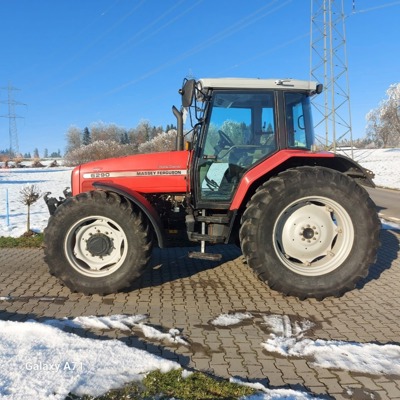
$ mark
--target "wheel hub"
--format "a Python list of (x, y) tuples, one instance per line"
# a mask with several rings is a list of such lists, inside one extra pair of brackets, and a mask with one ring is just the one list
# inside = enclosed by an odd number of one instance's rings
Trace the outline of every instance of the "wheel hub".
[(95, 256), (102, 257), (110, 254), (112, 249), (113, 249), (113, 244), (109, 237), (101, 233), (97, 233), (99, 234), (92, 235), (87, 241), (86, 247), (89, 252), (90, 252), (92, 256)]
[(316, 232), (314, 232), (314, 229), (309, 227), (308, 227), (303, 230), (302, 235), (304, 239), (308, 239), (309, 240), (314, 238)]

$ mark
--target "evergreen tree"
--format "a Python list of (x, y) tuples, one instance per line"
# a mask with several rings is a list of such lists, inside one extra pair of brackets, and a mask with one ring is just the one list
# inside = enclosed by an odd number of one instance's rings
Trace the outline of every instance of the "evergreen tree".
[(44, 155), (43, 156), (44, 158), (48, 158), (48, 150), (46, 147), (44, 150)]
[(127, 131), (125, 129), (124, 132), (120, 133), (120, 144), (128, 144), (130, 143), (130, 139)]
[(33, 158), (40, 158), (38, 149), (36, 148), (35, 147), (33, 154)]
[(83, 132), (82, 143), (83, 145), (87, 145), (91, 143), (91, 137), (89, 129), (86, 127), (85, 127)]
[(170, 132), (168, 131), (175, 129), (176, 131), (176, 126), (173, 125), (175, 124), (167, 124), (165, 131), (166, 132)]

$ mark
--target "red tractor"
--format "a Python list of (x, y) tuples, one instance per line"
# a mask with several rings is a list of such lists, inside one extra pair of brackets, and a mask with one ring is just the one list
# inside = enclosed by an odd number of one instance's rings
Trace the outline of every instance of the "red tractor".
[[(355, 287), (357, 281), (366, 275), (377, 254), (380, 226), (374, 204), (362, 185), (373, 186), (372, 173), (348, 158), (331, 153), (315, 151), (310, 98), (322, 91), (322, 85), (307, 81), (225, 78), (217, 79), (185, 80), (180, 92), (182, 96), (182, 109), (172, 108), (177, 120), (176, 151), (135, 155), (92, 162), (76, 167), (72, 173), (72, 195), (56, 206), (45, 230), (45, 258), (51, 273), (61, 279), (71, 290), (91, 294), (108, 294), (130, 286), (142, 273), (149, 261), (153, 245), (166, 247), (170, 232), (184, 231), (190, 241), (200, 243), (200, 251), (189, 253), (189, 257), (218, 260), (221, 255), (206, 252), (206, 243), (234, 243), (239, 245), (248, 264), (260, 278), (273, 289), (288, 295), (321, 299), (328, 296), (339, 296)], [(184, 137), (183, 118), (189, 116), (192, 129)]]

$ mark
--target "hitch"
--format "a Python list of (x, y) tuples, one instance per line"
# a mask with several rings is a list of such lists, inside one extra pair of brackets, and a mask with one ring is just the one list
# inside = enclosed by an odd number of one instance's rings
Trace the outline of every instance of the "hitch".
[(50, 197), (48, 196), (52, 193), (50, 192), (46, 192), (43, 198), (48, 208), (50, 215), (54, 214), (58, 206), (62, 204), (67, 198), (72, 197), (72, 192), (68, 189), (71, 189), (68, 187), (63, 190), (63, 193), (65, 197), (59, 197), (58, 199), (54, 197)]

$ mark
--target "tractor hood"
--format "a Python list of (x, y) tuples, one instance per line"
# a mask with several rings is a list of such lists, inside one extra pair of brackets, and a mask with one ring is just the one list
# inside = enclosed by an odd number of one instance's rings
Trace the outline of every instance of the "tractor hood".
[(112, 186), (125, 187), (126, 189), (135, 191), (141, 193), (185, 193), (187, 189), (187, 167), (189, 156), (189, 151), (174, 151), (172, 152), (165, 152), (133, 155), (124, 157), (101, 160), (84, 164), (75, 168), (72, 173), (72, 193), (73, 195), (94, 189), (93, 183), (99, 182)]

